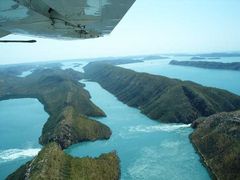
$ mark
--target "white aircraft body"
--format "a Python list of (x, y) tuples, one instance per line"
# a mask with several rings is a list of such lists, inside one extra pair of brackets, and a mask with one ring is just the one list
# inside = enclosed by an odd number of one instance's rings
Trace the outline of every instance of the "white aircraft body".
[(112, 31), (135, 1), (136, 0), (0, 0), (0, 38), (10, 34), (24, 34), (47, 38), (64, 39), (84, 39), (101, 37), (112, 32)]

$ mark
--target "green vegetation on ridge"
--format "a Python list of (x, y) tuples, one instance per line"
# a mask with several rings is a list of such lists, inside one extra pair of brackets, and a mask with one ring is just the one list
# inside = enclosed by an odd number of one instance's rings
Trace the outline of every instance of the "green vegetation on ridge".
[(45, 109), (48, 113), (50, 115), (48, 120), (45, 124), (42, 131), (42, 135), (40, 138), (40, 143), (44, 145), (54, 141), (61, 145), (62, 148), (66, 148), (72, 144), (83, 141), (101, 139), (108, 139), (111, 134), (111, 130), (105, 125), (97, 121), (89, 119), (87, 116), (105, 116), (104, 112), (91, 102), (89, 93), (83, 89), (83, 85), (77, 81), (82, 77), (82, 73), (71, 70), (63, 70), (56, 68), (52, 69), (37, 69), (30, 75), (24, 78), (20, 78), (12, 75), (5, 74), (0, 76), (0, 100), (18, 98), (36, 98), (43, 104)]
[(84, 67), (86, 76), (88, 78), (99, 83), (104, 88), (116, 96), (121, 101), (129, 105), (140, 109), (142, 113), (146, 114), (150, 118), (164, 122), (190, 123), (199, 117), (212, 115), (217, 112), (228, 111), (232, 111), (240, 108), (240, 97), (227, 91), (214, 88), (210, 88), (188, 81), (182, 81), (161, 76), (153, 75), (145, 73), (138, 73), (134, 71), (122, 68), (107, 64), (99, 63), (91, 63)]
[(104, 154), (97, 158), (91, 158), (87, 157), (83, 158), (74, 158), (64, 153), (59, 146), (55, 143), (51, 143), (46, 145), (33, 160), (20, 167), (17, 171), (8, 176), (7, 180), (17, 180), (15, 179), (22, 180), (26, 179), (37, 180), (41, 179), (54, 180), (56, 179), (61, 180), (98, 180), (115, 180), (119, 179), (120, 174), (120, 170), (118, 164), (119, 164), (119, 160), (115, 152)]
[(120, 171), (119, 158), (115, 152), (104, 154), (97, 158), (91, 158), (87, 157), (81, 158), (74, 158), (64, 153), (63, 149), (73, 144), (84, 141), (102, 139), (108, 139), (111, 135), (111, 130), (105, 125), (97, 121), (89, 119), (88, 116), (105, 116), (104, 112), (90, 101), (90, 94), (84, 89), (84, 85), (78, 82), (83, 76), (83, 74), (70, 69), (66, 70), (62, 70), (54, 65), (46, 68), (43, 64), (43, 67), (34, 66), (34, 71), (31, 75), (23, 78), (17, 76), (23, 71), (29, 70), (32, 66), (21, 66), (16, 72), (15, 69), (19, 66), (12, 66), (0, 69), (0, 100), (16, 98), (37, 98), (43, 104), (46, 111), (50, 115), (43, 128), (41, 137), (39, 139), (40, 143), (45, 145), (38, 155), (31, 161), (20, 167), (13, 173), (6, 178), (9, 179), (16, 179), (20, 180), (29, 179), (35, 180), (42, 179), (50, 180), (57, 179), (61, 180), (66, 179), (74, 180), (85, 179), (114, 180), (119, 179)]

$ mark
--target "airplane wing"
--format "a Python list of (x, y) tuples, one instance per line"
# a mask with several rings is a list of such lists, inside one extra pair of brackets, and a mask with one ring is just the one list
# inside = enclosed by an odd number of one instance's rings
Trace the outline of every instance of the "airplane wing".
[[(26, 34), (44, 37), (61, 39), (68, 38), (83, 39), (100, 37), (112, 32), (112, 31), (124, 16), (135, 1), (136, 0), (0, 0), (0, 27), (3, 31), (11, 33)], [(0, 34), (4, 34), (1, 31)]]

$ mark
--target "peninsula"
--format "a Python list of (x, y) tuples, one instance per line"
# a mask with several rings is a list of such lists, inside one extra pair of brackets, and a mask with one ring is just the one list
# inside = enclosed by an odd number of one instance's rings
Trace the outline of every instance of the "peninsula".
[(52, 69), (44, 69), (36, 70), (30, 75), (24, 78), (20, 78), (15, 76), (0, 76), (0, 100), (3, 100), (17, 98), (36, 98), (44, 105), (45, 111), (49, 114), (49, 118), (43, 128), (41, 137), (40, 137), (39, 141), (43, 146), (51, 142), (57, 142), (63, 149), (78, 142), (90, 140), (107, 139), (111, 136), (111, 130), (105, 125), (97, 121), (89, 119), (88, 116), (94, 117), (105, 116), (104, 112), (90, 101), (90, 94), (83, 88), (84, 86), (78, 82), (82, 75), (81, 73), (71, 70), (72, 69), (64, 70), (56, 68)]
[(215, 88), (210, 88), (188, 81), (183, 81), (162, 76), (153, 75), (145, 73), (138, 73), (134, 71), (111, 65), (100, 63), (91, 63), (84, 67), (85, 70), (86, 78), (97, 82), (104, 88), (116, 96), (121, 101), (130, 106), (138, 108), (141, 112), (151, 118), (162, 122), (179, 123), (185, 123), (187, 124), (192, 122), (199, 117), (204, 116), (208, 116), (218, 112), (227, 111), (232, 111), (240, 108), (240, 97), (227, 91)]

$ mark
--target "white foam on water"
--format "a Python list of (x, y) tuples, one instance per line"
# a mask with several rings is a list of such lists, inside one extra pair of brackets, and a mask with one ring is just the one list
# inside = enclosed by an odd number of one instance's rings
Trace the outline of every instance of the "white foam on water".
[(142, 126), (144, 125), (133, 126), (129, 128), (129, 132), (140, 132), (149, 133), (161, 131), (170, 132), (175, 131), (179, 129), (186, 128), (188, 128), (192, 125), (190, 124), (159, 124), (161, 125), (149, 126)]
[[(176, 158), (176, 157), (180, 151), (179, 152), (179, 147), (181, 147), (181, 142), (177, 141), (171, 141), (169, 142), (165, 141), (165, 142), (158, 144), (160, 145), (145, 147), (140, 150), (140, 154), (139, 157), (134, 161), (136, 162), (131, 163), (127, 170), (128, 173), (132, 180), (133, 179), (150, 180), (148, 179), (157, 180), (163, 180), (167, 179), (171, 180), (180, 179), (182, 180), (186, 178), (184, 176), (180, 177), (177, 170), (181, 169), (178, 164), (181, 159)], [(169, 167), (168, 163), (168, 161), (173, 162), (172, 169), (166, 168)]]
[(165, 171), (165, 167), (160, 165), (158, 165), (158, 160), (161, 158), (162, 154), (157, 151), (156, 147), (146, 147), (141, 150), (141, 154), (139, 158), (133, 163), (128, 167), (128, 173), (132, 179), (141, 179), (143, 180), (154, 179), (154, 180), (162, 176), (161, 175)]
[(39, 148), (32, 148), (28, 149), (14, 149), (0, 150), (0, 163), (5, 162), (12, 161), (19, 158), (25, 158), (32, 157), (36, 156), (41, 149)]

